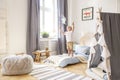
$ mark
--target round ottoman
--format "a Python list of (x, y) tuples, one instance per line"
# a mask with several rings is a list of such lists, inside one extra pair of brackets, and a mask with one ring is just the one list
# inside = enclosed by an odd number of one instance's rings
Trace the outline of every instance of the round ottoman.
[(1, 66), (2, 67), (1, 72), (3, 75), (17, 75), (30, 73), (32, 71), (33, 63), (33, 58), (29, 55), (12, 55), (7, 57), (6, 57), (2, 59)]

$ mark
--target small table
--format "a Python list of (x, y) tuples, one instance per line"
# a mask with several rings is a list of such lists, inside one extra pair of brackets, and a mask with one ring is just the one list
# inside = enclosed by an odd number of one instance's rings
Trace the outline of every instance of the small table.
[(45, 55), (47, 59), (50, 55), (50, 52), (52, 51), (50, 51), (46, 49), (47, 50), (38, 50), (32, 53), (36, 56), (35, 57), (34, 61), (36, 62), (40, 62), (41, 61), (41, 57), (44, 52)]

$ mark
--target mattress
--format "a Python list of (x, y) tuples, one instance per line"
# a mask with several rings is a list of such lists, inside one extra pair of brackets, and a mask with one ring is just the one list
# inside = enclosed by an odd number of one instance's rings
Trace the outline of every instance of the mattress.
[(87, 57), (86, 57), (82, 55), (74, 55), (73, 57), (66, 55), (68, 54), (65, 54), (61, 55), (53, 55), (47, 58), (44, 62), (45, 63), (50, 63), (56, 65), (54, 66), (64, 67), (70, 64), (81, 63), (79, 62), (87, 63)]

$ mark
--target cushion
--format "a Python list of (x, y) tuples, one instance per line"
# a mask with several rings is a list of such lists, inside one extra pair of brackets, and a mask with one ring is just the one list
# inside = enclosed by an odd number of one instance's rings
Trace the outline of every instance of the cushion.
[(90, 47), (86, 46), (84, 46), (76, 45), (75, 48), (75, 53), (78, 54), (84, 54), (89, 55), (89, 53)]
[(4, 75), (15, 75), (26, 74), (32, 71), (33, 64), (33, 60), (31, 56), (29, 55), (13, 55), (6, 57), (2, 59), (1, 66), (2, 66), (1, 73)]
[[(97, 44), (94, 46), (93, 47), (95, 51), (95, 53), (91, 53), (90, 58), (89, 62), (90, 60), (89, 64), (89, 68), (94, 68), (98, 66), (103, 60), (102, 56), (101, 58), (101, 53), (103, 49), (101, 45)], [(91, 48), (92, 50), (92, 47)]]

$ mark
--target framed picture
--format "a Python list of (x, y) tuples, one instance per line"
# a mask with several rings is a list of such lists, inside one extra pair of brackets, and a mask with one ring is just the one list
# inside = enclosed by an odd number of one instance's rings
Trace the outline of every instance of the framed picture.
[(88, 7), (90, 8), (86, 8), (82, 9), (82, 21), (88, 20), (92, 20), (93, 18), (93, 7)]

